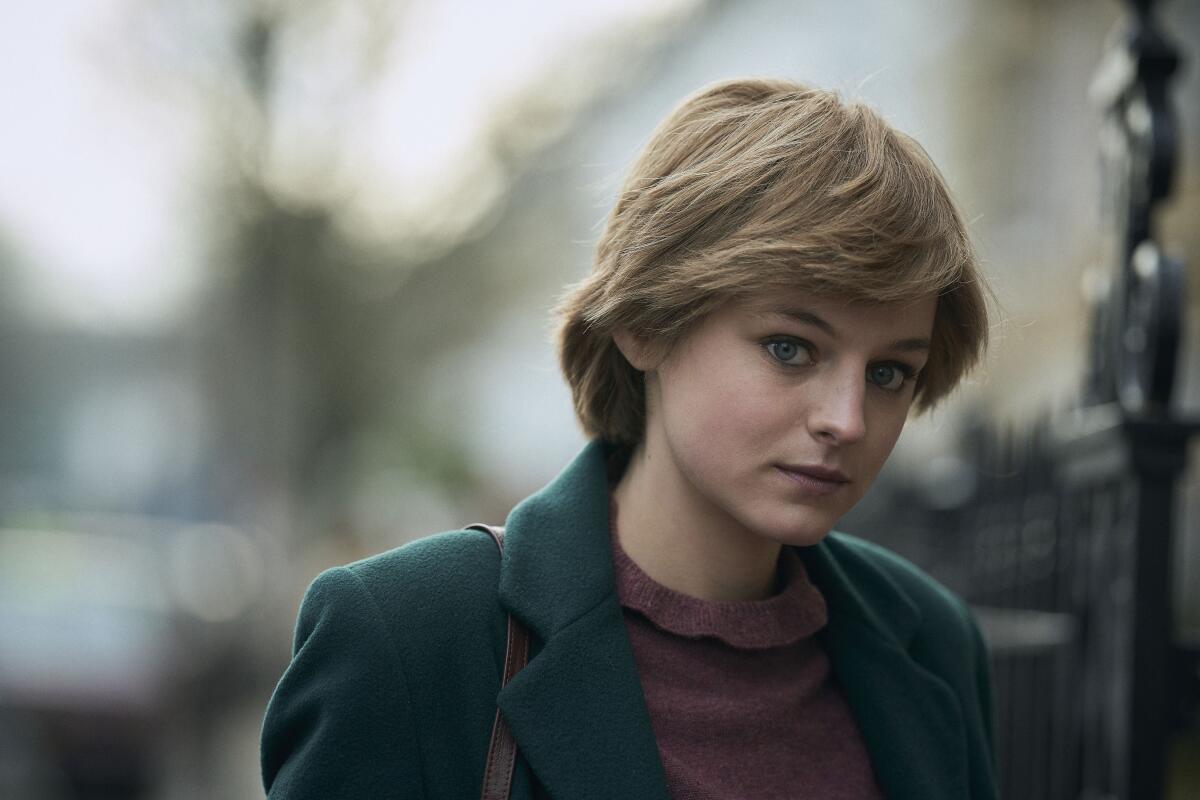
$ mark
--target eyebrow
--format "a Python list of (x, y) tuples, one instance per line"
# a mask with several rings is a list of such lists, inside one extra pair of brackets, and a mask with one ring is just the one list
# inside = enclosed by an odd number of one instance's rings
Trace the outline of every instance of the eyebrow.
[[(789, 307), (769, 310), (769, 313), (785, 316), (794, 319), (799, 322), (811, 325), (823, 331), (831, 337), (836, 339), (840, 336), (833, 325), (815, 313), (802, 308)], [(928, 338), (915, 337), (897, 340), (891, 343), (887, 349), (909, 352), (928, 352), (931, 348), (931, 343)]]

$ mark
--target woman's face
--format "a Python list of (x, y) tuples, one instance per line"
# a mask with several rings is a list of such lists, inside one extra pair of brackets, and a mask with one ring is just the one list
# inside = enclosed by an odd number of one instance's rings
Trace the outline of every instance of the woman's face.
[(647, 372), (647, 451), (667, 454), (654, 468), (671, 469), (696, 509), (726, 517), (745, 531), (788, 544), (806, 545), (818, 542), (867, 490), (892, 450), (907, 418), (917, 375), (926, 363), (936, 307), (935, 295), (913, 302), (867, 305), (790, 290), (746, 300), (731, 302), (713, 313)]

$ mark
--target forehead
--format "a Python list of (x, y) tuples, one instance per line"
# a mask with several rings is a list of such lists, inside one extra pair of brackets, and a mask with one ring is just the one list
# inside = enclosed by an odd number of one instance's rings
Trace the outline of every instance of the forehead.
[(779, 289), (758, 291), (740, 298), (737, 302), (739, 306), (753, 313), (764, 314), (784, 314), (800, 311), (818, 314), (821, 318), (855, 319), (878, 318), (924, 317), (924, 312), (935, 313), (937, 308), (937, 295), (931, 293), (899, 300), (877, 301), (837, 295), (822, 294), (803, 289)]

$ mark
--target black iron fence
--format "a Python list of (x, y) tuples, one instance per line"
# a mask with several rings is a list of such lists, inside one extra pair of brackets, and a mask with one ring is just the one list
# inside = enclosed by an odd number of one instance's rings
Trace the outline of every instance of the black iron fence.
[(1183, 264), (1164, 255), (1155, 237), (1155, 208), (1170, 194), (1176, 159), (1176, 127), (1168, 90), (1181, 58), (1156, 21), (1153, 0), (1130, 2), (1092, 89), (1105, 114), (1102, 148), (1105, 177), (1105, 290), (1094, 297), (1089, 374), (1076, 409), (1046, 416), (1025, 430), (976, 429), (966, 450), (979, 480), (977, 494), (952, 523), (969, 547), (960, 586), (977, 611), (992, 648), (996, 696), (997, 747), (1003, 795), (1014, 800), (1069, 799), (1155, 800), (1164, 797), (1168, 745), (1174, 729), (1188, 720), (1188, 698), (1196, 697), (1196, 659), (1174, 640), (1171, 568), (1175, 543), (1177, 495), (1190, 440), (1200, 431), (1198, 421), (1180, 419), (1172, 405), (1184, 309)]
[(973, 454), (981, 480), (979, 496), (963, 513), (961, 529), (971, 542), (965, 591), (988, 634), (993, 653), (997, 748), (1005, 797), (1024, 800), (1082, 798), (1145, 800), (1163, 797), (1167, 749), (1172, 730), (1185, 721), (1193, 671), (1178, 667), (1192, 656), (1174, 642), (1171, 584), (1175, 497), (1185, 465), (1188, 439), (1199, 430), (1195, 424), (1132, 417), (1114, 405), (1094, 406), (1045, 420), (1030, 431), (980, 434)]

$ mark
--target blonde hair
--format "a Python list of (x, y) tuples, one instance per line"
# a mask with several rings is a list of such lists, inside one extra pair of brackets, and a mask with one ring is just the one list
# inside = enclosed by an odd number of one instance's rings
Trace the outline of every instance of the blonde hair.
[(560, 306), (559, 355), (581, 425), (587, 435), (630, 444), (639, 442), (646, 422), (643, 377), (621, 354), (611, 336), (618, 327), (670, 347), (721, 303), (783, 286), (854, 301), (889, 302), (939, 295), (929, 358), (915, 385), (914, 405), (923, 412), (945, 396), (980, 358), (987, 341), (987, 313), (984, 288), (966, 228), (939, 171), (918, 142), (889, 126), (875, 111), (859, 103), (843, 103), (836, 94), (785, 80), (741, 79), (712, 84), (684, 100), (657, 128), (627, 177), (599, 241), (591, 274), (567, 294)]

